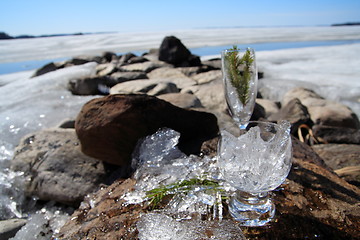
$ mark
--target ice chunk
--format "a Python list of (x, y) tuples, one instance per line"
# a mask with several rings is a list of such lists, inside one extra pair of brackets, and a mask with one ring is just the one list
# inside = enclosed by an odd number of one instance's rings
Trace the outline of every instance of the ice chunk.
[(181, 240), (190, 239), (185, 237), (185, 236), (188, 231), (187, 226), (176, 221), (172, 218), (164, 214), (158, 213), (149, 213), (144, 215), (143, 215), (137, 224), (137, 228), (139, 232), (138, 236), (140, 240)]
[(49, 208), (47, 209), (43, 208), (31, 216), (30, 216), (26, 225), (19, 230), (15, 236), (10, 240), (45, 240), (52, 239), (53, 235), (59, 232), (60, 229), (65, 223), (69, 218), (68, 214), (54, 208)]
[(289, 173), (291, 165), (291, 140), (289, 132), (289, 125), (286, 121), (276, 126), (276, 133), (272, 133), (268, 131), (263, 131), (263, 126), (260, 128), (256, 126), (251, 128), (246, 134), (241, 135), (237, 138), (231, 134), (225, 131), (221, 131), (222, 137), (219, 152), (219, 166), (222, 172), (223, 178), (233, 186), (240, 190), (253, 193), (260, 192), (264, 192), (272, 190), (282, 183)]
[(141, 165), (144, 165), (148, 167), (157, 167), (165, 163), (160, 163), (163, 161), (168, 161), (185, 156), (176, 146), (180, 137), (180, 133), (168, 128), (163, 128), (158, 131), (154, 134), (146, 137), (139, 143), (133, 155), (132, 167), (136, 168)]
[(235, 239), (240, 240), (246, 240), (242, 232), (237, 223), (231, 220), (217, 221), (209, 221), (193, 220), (176, 221), (172, 217), (162, 213), (153, 213), (144, 214), (136, 225), (139, 232), (138, 236), (140, 240), (171, 240), (200, 240), (212, 239), (231, 240)]

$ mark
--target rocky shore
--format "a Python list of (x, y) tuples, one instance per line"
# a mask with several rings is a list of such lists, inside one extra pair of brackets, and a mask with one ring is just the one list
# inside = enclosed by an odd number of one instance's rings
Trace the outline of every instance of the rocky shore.
[[(71, 66), (97, 62), (95, 76), (69, 80), (66, 88), (74, 95), (85, 96), (94, 95), (94, 99), (86, 103), (75, 119), (65, 120), (58, 126), (29, 134), (20, 141), (11, 163), (12, 170), (25, 172), (26, 180), (26, 194), (42, 201), (53, 201), (78, 208), (56, 235), (56, 239), (138, 239), (137, 223), (141, 215), (152, 210), (145, 204), (127, 204), (122, 196), (133, 189), (136, 182), (132, 177), (133, 169), (131, 165), (133, 153), (138, 141), (162, 128), (173, 129), (181, 134), (178, 146), (183, 153), (196, 156), (197, 161), (216, 156), (219, 129), (236, 132), (237, 128), (228, 114), (223, 91), (220, 59), (201, 61), (199, 57), (194, 55), (175, 37), (166, 37), (158, 49), (153, 49), (141, 56), (130, 53), (119, 56), (111, 52), (105, 52), (102, 56), (78, 57), (62, 63), (51, 63), (36, 71), (34, 77)], [(275, 121), (286, 119), (292, 124), (293, 146), (293, 166), (287, 181), (273, 193), (277, 210), (276, 219), (269, 226), (257, 228), (240, 227), (246, 239), (360, 239), (360, 188), (360, 122), (355, 113), (345, 105), (323, 98), (314, 91), (304, 88), (294, 88), (285, 94), (280, 103), (263, 98), (260, 90), (252, 120)], [(204, 239), (210, 239), (218, 222), (204, 228)], [(259, 81), (266, 81), (266, 72), (259, 72)]]

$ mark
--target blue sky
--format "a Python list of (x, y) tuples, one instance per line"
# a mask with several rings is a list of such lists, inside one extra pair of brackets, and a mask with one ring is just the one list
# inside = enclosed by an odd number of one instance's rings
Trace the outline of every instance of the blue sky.
[(59, 1), (43, 0), (0, 0), (0, 30), (12, 35), (29, 34), (33, 35), (63, 33), (88, 32), (100, 32), (115, 31), (119, 32), (142, 31), (150, 31), (215, 27), (225, 27), (240, 26), (247, 27), (270, 26), (305, 26), (328, 25), (333, 23), (354, 22), (360, 22), (360, 0), (277, 0), (257, 0), (253, 1), (233, 0), (124, 0), (63, 0)]

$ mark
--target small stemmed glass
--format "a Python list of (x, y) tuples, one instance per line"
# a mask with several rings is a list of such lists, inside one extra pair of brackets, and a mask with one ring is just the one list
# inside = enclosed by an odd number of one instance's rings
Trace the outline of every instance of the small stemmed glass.
[(240, 49), (235, 46), (231, 49), (225, 50), (221, 52), (223, 78), (226, 101), (231, 115), (234, 121), (238, 124), (240, 128), (245, 128), (247, 123), (250, 119), (254, 109), (257, 92), (257, 87), (258, 77), (254, 50), (250, 48), (244, 49)]

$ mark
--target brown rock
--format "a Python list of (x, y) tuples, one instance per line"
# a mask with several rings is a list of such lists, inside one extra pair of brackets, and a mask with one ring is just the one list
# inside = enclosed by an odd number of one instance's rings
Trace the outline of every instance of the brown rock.
[(338, 127), (326, 126), (318, 125), (314, 125), (312, 129), (315, 136), (315, 137), (319, 138), (323, 140), (323, 142), (332, 143), (336, 143), (355, 144), (360, 144), (360, 130), (349, 128)]
[(106, 97), (94, 99), (84, 105), (75, 122), (75, 128), (81, 143), (82, 151), (88, 155), (112, 164), (120, 165), (129, 165), (132, 152), (138, 140), (141, 138), (154, 133), (161, 127), (167, 127), (175, 130), (181, 133), (179, 148), (184, 152), (188, 154), (193, 153), (199, 153), (202, 142), (213, 137), (218, 133), (218, 129), (216, 117), (212, 114), (182, 109), (158, 98), (145, 95), (111, 95)]
[(334, 169), (337, 174), (343, 176), (344, 179), (349, 182), (356, 185), (356, 186), (360, 186), (360, 145), (350, 144), (321, 144), (312, 146), (315, 152), (323, 158), (327, 165)]
[(346, 106), (340, 103), (325, 99), (311, 90), (298, 87), (300, 88), (295, 88), (286, 93), (283, 100), (283, 105), (287, 104), (291, 99), (298, 98), (301, 102), (307, 109), (310, 115), (311, 119), (315, 124), (339, 127), (353, 128), (358, 129), (360, 128), (360, 124), (359, 120), (354, 112)]

